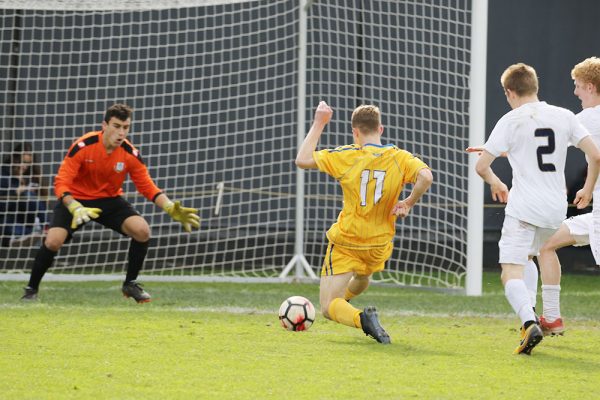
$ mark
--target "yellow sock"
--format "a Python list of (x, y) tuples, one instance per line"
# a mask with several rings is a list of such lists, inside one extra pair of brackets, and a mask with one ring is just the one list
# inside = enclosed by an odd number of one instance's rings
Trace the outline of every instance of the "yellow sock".
[(347, 288), (345, 290), (344, 299), (346, 300), (350, 300), (358, 295), (352, 292)]
[(344, 325), (352, 327), (361, 328), (360, 317), (360, 310), (355, 308), (351, 305), (345, 300), (341, 298), (335, 298), (330, 304), (328, 310), (329, 315), (331, 319)]

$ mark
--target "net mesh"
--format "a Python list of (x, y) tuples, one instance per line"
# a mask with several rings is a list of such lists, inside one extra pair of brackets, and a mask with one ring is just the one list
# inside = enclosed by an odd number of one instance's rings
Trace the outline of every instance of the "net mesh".
[[(153, 238), (143, 274), (249, 277), (276, 277), (294, 254), (297, 128), (299, 13), (303, 10), (296, 0), (253, 1), (121, 2), (127, 6), (97, 8), (91, 1), (49, 8), (47, 2), (0, 3), (0, 71), (7, 79), (0, 81), (3, 166), (7, 166), (15, 145), (29, 142), (41, 171), (40, 185), (49, 192), (33, 188), (25, 206), (22, 198), (4, 190), (2, 269), (6, 271), (28, 270), (55, 202), (50, 184), (70, 143), (84, 133), (99, 129), (103, 111), (114, 102), (125, 102), (135, 109), (130, 140), (137, 146), (157, 185), (172, 198), (199, 209), (202, 228), (189, 236), (161, 210), (140, 196), (129, 181), (124, 187), (126, 197), (150, 223)], [(453, 287), (462, 284), (466, 254), (467, 159), (462, 150), (467, 146), (470, 1), (463, 0), (439, 1), (353, 1), (313, 2), (308, 9), (306, 96), (306, 131), (318, 100), (327, 100), (336, 112), (318, 148), (332, 147), (351, 142), (349, 121), (352, 110), (359, 104), (372, 103), (382, 108), (385, 140), (418, 155), (434, 169), (435, 184), (411, 216), (399, 223), (393, 257), (377, 280), (410, 285)], [(129, 240), (94, 223), (88, 224), (61, 250), (51, 270), (55, 273), (124, 273)], [(309, 172), (306, 177), (304, 254), (317, 274), (326, 246), (325, 232), (341, 208), (341, 194), (336, 182), (321, 173)], [(18, 225), (24, 225), (33, 235), (18, 236)], [(28, 216), (24, 222), (15, 217), (24, 208)]]
[[(375, 277), (386, 282), (437, 287), (462, 286), (466, 263), (467, 161), (463, 151), (468, 143), (468, 91), (470, 35), (470, 1), (410, 1), (369, 2), (359, 1), (321, 2), (314, 4), (309, 13), (307, 103), (316, 106), (320, 99), (326, 99), (335, 109), (335, 117), (321, 140), (321, 147), (333, 147), (352, 142), (350, 120), (353, 109), (360, 104), (376, 104), (381, 108), (385, 143), (392, 143), (421, 157), (434, 171), (434, 183), (429, 192), (407, 218), (397, 224), (394, 253), (384, 272)], [(313, 171), (307, 179), (307, 203), (306, 254), (311, 264), (318, 265), (323, 253), (323, 233), (341, 208), (341, 189), (326, 176)]]

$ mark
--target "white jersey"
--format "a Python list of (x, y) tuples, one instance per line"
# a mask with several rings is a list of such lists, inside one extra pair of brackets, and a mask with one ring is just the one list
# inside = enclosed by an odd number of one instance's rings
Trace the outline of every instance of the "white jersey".
[(513, 178), (505, 213), (520, 220), (542, 228), (557, 229), (566, 217), (567, 207), (566, 185), (564, 173), (568, 146), (570, 142), (576, 145), (589, 134), (585, 127), (580, 123), (572, 112), (563, 108), (549, 105), (545, 102), (534, 102), (525, 104), (507, 113), (498, 121), (485, 145), (485, 150), (497, 157), (504, 152), (508, 152), (508, 159), (512, 168)]
[[(593, 202), (593, 208), (592, 212), (576, 216), (563, 222), (569, 229), (571, 235), (576, 241), (575, 246), (590, 245), (596, 264), (600, 266), (600, 180), (599, 178), (594, 189)], [(600, 104), (598, 106), (587, 108), (577, 114), (578, 120), (587, 128), (596, 144), (600, 147)]]
[[(588, 108), (583, 110), (577, 114), (577, 118), (586, 129), (588, 130), (597, 146), (600, 147), (600, 105)], [(600, 196), (600, 180), (599, 178), (595, 185), (594, 196), (594, 200)]]

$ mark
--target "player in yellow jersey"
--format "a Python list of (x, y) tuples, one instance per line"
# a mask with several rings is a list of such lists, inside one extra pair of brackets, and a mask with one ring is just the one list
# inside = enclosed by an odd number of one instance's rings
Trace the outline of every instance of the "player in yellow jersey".
[[(327, 232), (329, 243), (321, 271), (320, 294), (321, 313), (327, 318), (351, 327), (362, 328), (365, 334), (384, 344), (390, 343), (390, 337), (380, 325), (375, 307), (367, 307), (362, 311), (352, 306), (348, 301), (363, 292), (368, 286), (371, 275), (375, 272), (383, 270), (386, 261), (392, 253), (396, 219), (406, 217), (411, 209), (428, 189), (433, 181), (432, 173), (426, 164), (411, 154), (392, 145), (381, 145), (382, 130), (380, 109), (372, 105), (359, 106), (354, 110), (351, 121), (354, 144), (327, 150), (315, 151), (320, 137), (326, 125), (331, 119), (333, 110), (322, 100), (316, 109), (313, 124), (297, 154), (296, 165), (304, 169), (318, 169), (339, 181), (343, 191), (343, 207), (336, 221)], [(405, 183), (414, 183), (411, 194), (403, 200), (398, 200)]]

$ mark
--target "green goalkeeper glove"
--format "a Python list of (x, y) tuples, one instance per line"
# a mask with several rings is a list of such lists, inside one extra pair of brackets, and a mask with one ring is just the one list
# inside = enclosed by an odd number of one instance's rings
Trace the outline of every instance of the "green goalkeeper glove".
[(74, 199), (67, 207), (69, 211), (73, 216), (71, 227), (72, 229), (76, 229), (78, 226), (90, 221), (90, 219), (94, 219), (98, 217), (102, 210), (98, 208), (91, 208), (85, 207), (80, 203)]
[(182, 224), (185, 231), (190, 232), (192, 227), (199, 228), (199, 223), (200, 219), (197, 214), (198, 210), (194, 208), (187, 208), (182, 206), (178, 200), (174, 202), (170, 201), (165, 204), (163, 208), (174, 220), (179, 222)]

